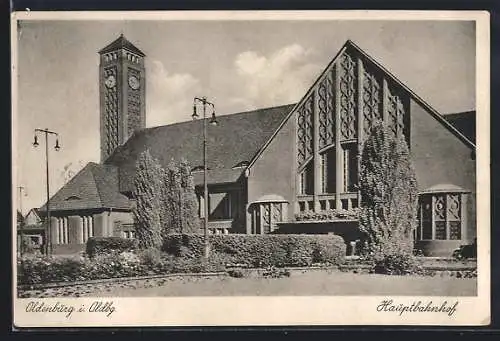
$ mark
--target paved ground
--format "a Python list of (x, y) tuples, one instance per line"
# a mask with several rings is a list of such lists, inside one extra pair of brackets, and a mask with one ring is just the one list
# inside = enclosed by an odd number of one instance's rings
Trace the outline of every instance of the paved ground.
[(220, 277), (186, 278), (178, 278), (166, 281), (149, 283), (146, 287), (141, 286), (133, 287), (117, 287), (85, 294), (85, 296), (132, 297), (165, 296), (243, 296), (247, 295), (258, 296), (293, 295), (303, 296), (326, 295), (344, 295), (349, 296), (368, 295), (461, 296), (477, 296), (477, 279), (463, 279), (448, 277), (393, 276), (369, 274), (359, 274), (336, 272), (317, 271), (315, 272), (295, 272), (289, 277), (275, 279), (254, 277), (242, 278)]

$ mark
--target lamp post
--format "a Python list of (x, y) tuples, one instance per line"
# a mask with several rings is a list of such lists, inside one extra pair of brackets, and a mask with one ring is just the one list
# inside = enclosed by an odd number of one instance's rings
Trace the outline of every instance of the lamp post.
[(34, 134), (34, 140), (33, 145), (35, 148), (39, 145), (37, 133), (41, 133), (45, 134), (45, 138), (46, 166), (46, 203), (47, 216), (45, 237), (46, 241), (45, 246), (45, 251), (46, 255), (52, 255), (51, 227), (50, 211), (49, 178), (49, 164), (48, 141), (48, 135), (56, 135), (56, 143), (54, 148), (57, 152), (60, 148), (58, 136), (58, 133), (51, 131), (47, 129), (40, 129), (36, 128)]
[(216, 126), (217, 122), (215, 112), (215, 108), (214, 104), (208, 101), (206, 97), (199, 98), (195, 96), (193, 103), (193, 112), (192, 117), (194, 121), (199, 117), (197, 113), (196, 108), (197, 103), (201, 103), (203, 107), (203, 161), (204, 165), (203, 169), (204, 179), (204, 257), (208, 258), (209, 251), (208, 234), (208, 214), (209, 216), (208, 207), (208, 194), (207, 171), (207, 124), (206, 109), (207, 105), (212, 106), (212, 114), (210, 119), (209, 124)]

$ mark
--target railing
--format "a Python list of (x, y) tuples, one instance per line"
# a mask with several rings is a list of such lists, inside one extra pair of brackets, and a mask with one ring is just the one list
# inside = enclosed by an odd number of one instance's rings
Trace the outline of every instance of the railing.
[(335, 202), (336, 195), (334, 194), (322, 194), (318, 196), (319, 208), (320, 211), (325, 211), (336, 208), (336, 200)]
[(341, 208), (346, 210), (350, 210), (351, 209), (356, 208), (359, 206), (358, 199), (358, 193), (354, 192), (355, 193), (351, 192), (352, 193), (341, 193), (340, 196)]
[(314, 198), (311, 194), (307, 196), (301, 196), (297, 198), (297, 207), (296, 212), (313, 211), (314, 211)]
[(208, 232), (211, 234), (228, 234), (232, 227), (233, 220), (231, 219), (229, 220), (228, 220), (209, 221), (208, 228)]
[[(315, 210), (314, 199), (314, 195), (300, 196), (297, 197), (297, 202), (296, 213), (307, 211), (327, 211), (332, 209), (336, 209), (336, 194), (321, 194), (317, 196), (318, 204), (318, 208), (319, 209)], [(347, 210), (353, 209), (359, 207), (358, 198), (358, 194), (354, 192), (354, 193), (339, 193), (340, 204), (340, 208)]]

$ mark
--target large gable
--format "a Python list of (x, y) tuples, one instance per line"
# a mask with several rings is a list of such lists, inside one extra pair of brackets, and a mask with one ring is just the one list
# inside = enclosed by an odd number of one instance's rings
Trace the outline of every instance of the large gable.
[[(266, 140), (271, 136), (281, 122), (293, 107), (293, 105), (282, 106), (262, 109), (241, 113), (218, 116), (218, 126), (207, 126), (208, 153), (208, 179), (209, 183), (235, 182), (244, 170), (246, 165), (250, 162)], [(186, 159), (194, 169), (203, 167), (203, 151), (202, 147), (203, 135), (203, 120), (196, 120), (145, 129), (136, 133), (122, 146), (117, 149), (104, 163), (113, 164), (120, 168), (120, 190), (125, 192), (130, 191), (136, 162), (140, 154), (147, 149), (165, 168), (171, 160)], [(198, 184), (202, 179), (201, 174), (195, 173), (195, 180)]]
[[(335, 138), (334, 128), (337, 123), (340, 127), (340, 142), (356, 140), (360, 135), (361, 139), (369, 134), (371, 125), (377, 120), (385, 120), (395, 132), (400, 129), (408, 137), (410, 99), (423, 108), (425, 112), (436, 120), (442, 128), (452, 133), (455, 137), (469, 148), (474, 149), (475, 145), (463, 132), (448, 121), (444, 116), (439, 113), (380, 64), (349, 39), (339, 51), (300, 100), (289, 113), (250, 164), (250, 169), (261, 154), (268, 146), (288, 120), (292, 118), (297, 120), (297, 157), (299, 168), (308, 163), (312, 158), (314, 147), (313, 139), (314, 127), (317, 123), (319, 136), (318, 146), (320, 150), (334, 144)], [(318, 122), (313, 122), (313, 114), (316, 110), (319, 114)], [(362, 124), (358, 124), (358, 117), (362, 120)]]

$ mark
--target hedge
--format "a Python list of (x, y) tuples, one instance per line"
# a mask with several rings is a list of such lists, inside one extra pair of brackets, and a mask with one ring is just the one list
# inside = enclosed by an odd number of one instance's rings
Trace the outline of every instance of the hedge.
[(118, 237), (92, 237), (87, 240), (86, 246), (86, 252), (91, 258), (97, 255), (102, 254), (107, 254), (115, 252), (131, 251), (137, 248), (138, 244), (136, 239), (129, 239)]
[[(345, 242), (342, 237), (334, 235), (252, 235), (234, 234), (232, 235), (209, 235), (210, 251), (210, 257), (231, 265), (238, 264), (252, 267), (273, 266), (307, 266), (314, 263), (339, 264), (343, 262), (346, 250)], [(204, 246), (204, 236), (197, 234), (171, 234), (164, 238), (163, 250), (169, 254), (179, 257), (195, 259), (203, 256)]]
[(195, 273), (220, 271), (224, 270), (217, 264), (197, 259), (186, 259), (165, 255), (156, 260), (146, 262), (143, 258), (143, 254), (148, 250), (135, 252), (126, 252), (97, 255), (93, 258), (49, 258), (44, 256), (38, 257), (24, 257), (17, 263), (17, 281), (19, 285), (42, 284), (60, 282), (69, 282), (102, 279), (151, 275), (158, 275), (174, 273)]

